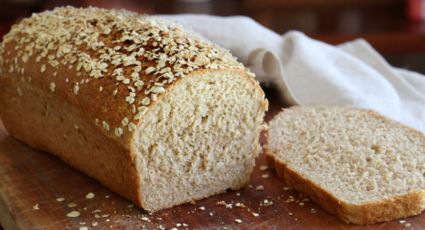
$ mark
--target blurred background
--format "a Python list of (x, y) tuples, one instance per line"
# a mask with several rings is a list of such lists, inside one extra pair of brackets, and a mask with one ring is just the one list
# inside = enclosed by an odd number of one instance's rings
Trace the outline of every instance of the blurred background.
[(0, 0), (1, 5), (0, 12), (0, 36), (9, 30), (11, 24), (22, 17), (28, 16), (33, 12), (37, 12), (63, 5), (84, 6), (97, 6), (105, 8), (123, 8), (142, 13), (153, 14), (174, 14), (189, 13), (219, 15), (223, 16), (236, 15), (245, 15), (251, 17), (263, 25), (281, 34), (289, 30), (299, 30), (317, 39), (333, 44), (341, 43), (359, 37), (365, 38), (393, 65), (425, 73), (425, 0), (154, 0), (110, 0), (106, 1), (96, 0)]

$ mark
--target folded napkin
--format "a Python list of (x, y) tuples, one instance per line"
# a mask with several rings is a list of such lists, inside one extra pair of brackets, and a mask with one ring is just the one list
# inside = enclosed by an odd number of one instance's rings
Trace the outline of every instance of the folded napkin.
[(259, 81), (268, 84), (273, 84), (278, 88), (284, 100), (291, 105), (323, 105), (346, 106), (371, 109), (401, 122), (425, 133), (425, 75), (393, 67), (363, 39), (359, 39), (337, 46), (333, 46), (310, 38), (302, 33), (294, 31), (288, 32), (282, 36), (260, 25), (250, 18), (237, 16), (233, 17), (221, 17), (202, 15), (164, 15), (163, 17), (179, 22), (191, 28), (206, 38), (228, 49), (256, 74)]

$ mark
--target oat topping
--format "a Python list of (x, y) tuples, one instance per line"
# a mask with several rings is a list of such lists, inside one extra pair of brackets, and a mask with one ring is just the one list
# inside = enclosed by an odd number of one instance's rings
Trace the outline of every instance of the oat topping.
[(102, 121), (102, 125), (105, 130), (108, 131), (110, 130), (110, 126), (109, 125), (106, 121)]
[(55, 92), (56, 86), (54, 82), (51, 82), (49, 87), (50, 87), (51, 92)]
[(80, 213), (77, 211), (72, 211), (68, 213), (67, 212), (67, 217), (74, 218), (78, 217), (79, 215), (80, 217)]
[(86, 199), (93, 199), (95, 196), (95, 194), (91, 192), (87, 194), (86, 195)]
[(117, 128), (116, 128), (114, 132), (116, 133), (114, 134), (118, 137), (121, 137), (123, 134), (123, 129), (119, 127)]
[[(160, 95), (166, 91), (168, 86), (178, 79), (186, 76), (197, 69), (215, 69), (222, 68), (245, 69), (228, 51), (207, 41), (189, 30), (183, 28), (177, 24), (156, 17), (144, 16), (122, 10), (106, 10), (93, 7), (82, 9), (70, 7), (62, 7), (41, 13), (35, 13), (29, 18), (24, 19), (18, 24), (14, 25), (9, 33), (4, 36), (3, 42), (0, 46), (0, 71), (24, 73), (25, 63), (34, 62), (41, 72), (40, 77), (47, 75), (55, 79), (64, 78), (72, 89), (60, 89), (73, 92), (67, 96), (80, 97), (80, 89), (95, 90), (96, 92), (86, 92), (93, 94), (112, 95), (118, 99), (122, 99), (129, 111), (134, 111), (131, 115), (127, 114), (118, 121), (110, 124), (116, 127), (126, 117), (128, 121), (122, 122), (122, 126), (113, 129), (116, 136), (121, 136), (126, 130), (133, 132), (138, 120), (142, 118), (148, 106), (158, 99)], [(18, 59), (12, 62), (4, 58), (6, 45), (12, 42), (16, 49)], [(69, 78), (63, 77), (62, 70), (76, 72), (77, 77)], [(56, 89), (56, 85), (52, 82), (49, 87), (53, 93)], [(111, 131), (105, 120), (103, 124), (105, 131)], [(3, 69), (6, 63), (9, 69)], [(106, 90), (110, 94), (102, 94)], [(128, 125), (128, 129), (123, 128)]]
[(67, 206), (70, 208), (72, 208), (77, 207), (77, 204), (73, 203), (69, 203)]
[(264, 190), (264, 186), (262, 185), (258, 185), (255, 189), (258, 191), (260, 191)]

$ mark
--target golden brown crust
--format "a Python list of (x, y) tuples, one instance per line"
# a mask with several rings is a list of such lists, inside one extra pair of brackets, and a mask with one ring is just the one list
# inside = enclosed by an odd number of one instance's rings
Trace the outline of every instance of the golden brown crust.
[[(343, 221), (347, 223), (351, 223), (361, 225), (365, 225), (407, 217), (419, 214), (425, 209), (425, 190), (412, 191), (406, 194), (387, 198), (380, 200), (359, 205), (347, 203), (339, 199), (332, 194), (321, 188), (321, 186), (306, 178), (292, 169), (282, 161), (276, 157), (276, 154), (271, 151), (267, 144), (263, 147), (268, 163), (274, 167), (278, 175), (283, 178), (286, 184), (306, 194), (311, 197), (313, 201), (320, 205), (323, 209), (336, 216)], [(364, 110), (371, 115), (386, 121), (390, 119), (370, 110)], [(422, 133), (412, 129), (412, 133), (424, 137)], [(398, 126), (406, 127), (402, 123), (396, 122)], [(268, 137), (268, 132), (265, 137)]]

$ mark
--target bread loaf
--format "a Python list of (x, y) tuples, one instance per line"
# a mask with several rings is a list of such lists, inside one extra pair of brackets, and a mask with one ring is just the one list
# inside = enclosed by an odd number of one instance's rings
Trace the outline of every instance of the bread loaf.
[(266, 153), (273, 160), (277, 172), (289, 186), (304, 192), (323, 208), (348, 223), (361, 224), (368, 224), (402, 218), (421, 213), (425, 208), (425, 137), (422, 133), (390, 120), (372, 111), (346, 108), (318, 107), (294, 107), (283, 111), (273, 118), (269, 125)]
[(153, 17), (139, 15), (131, 12), (93, 8), (80, 9), (65, 7), (33, 15), (14, 25), (9, 33), (4, 36), (0, 49), (0, 115), (9, 134), (35, 148), (49, 152), (147, 210), (153, 211), (207, 197), (224, 191), (229, 188), (238, 189), (246, 184), (253, 169), (255, 157), (260, 150), (259, 137), (267, 104), (264, 94), (252, 75), (228, 52), (176, 24)]

